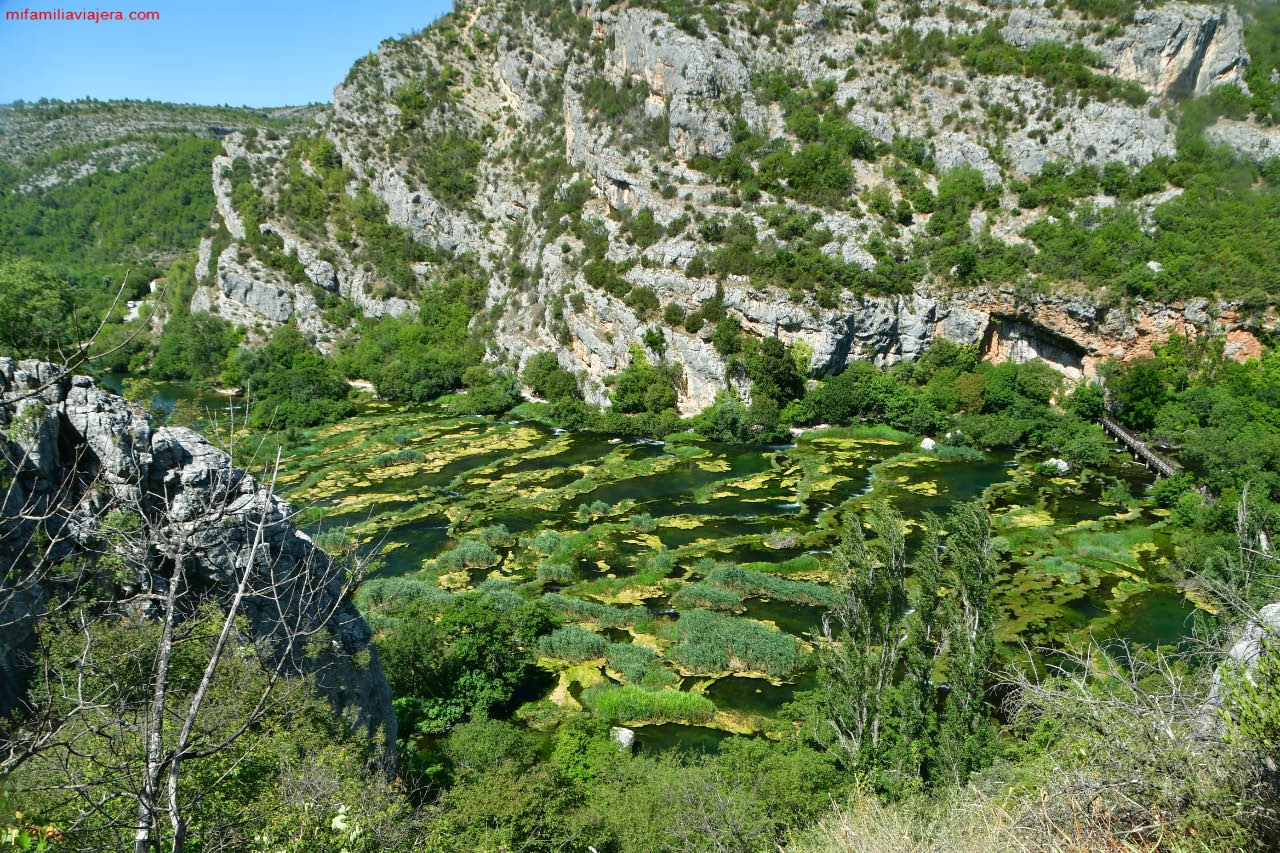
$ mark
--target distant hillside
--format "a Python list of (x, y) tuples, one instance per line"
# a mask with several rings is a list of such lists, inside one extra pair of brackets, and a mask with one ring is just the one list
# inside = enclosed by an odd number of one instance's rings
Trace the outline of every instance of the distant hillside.
[(257, 110), (126, 101), (89, 101), (18, 103), (0, 107), (0, 255), (30, 257), (48, 263), (79, 286), (84, 302), (93, 305), (104, 291), (102, 279), (118, 282), (126, 265), (139, 267), (133, 280), (140, 290), (174, 258), (191, 251), (211, 222), (215, 201), (209, 179), (212, 158), (220, 151), (220, 138), (232, 133), (259, 133), (278, 137), (310, 127), (322, 109), (315, 107)]

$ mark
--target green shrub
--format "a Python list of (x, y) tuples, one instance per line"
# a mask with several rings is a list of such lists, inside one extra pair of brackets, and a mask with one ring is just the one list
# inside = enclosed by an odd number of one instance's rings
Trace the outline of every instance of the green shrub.
[(472, 771), (481, 772), (504, 762), (510, 762), (521, 768), (532, 766), (537, 758), (535, 744), (526, 731), (506, 721), (485, 719), (475, 719), (455, 727), (444, 742), (443, 751), (456, 767)]
[(370, 463), (377, 468), (391, 467), (398, 465), (421, 462), (425, 460), (425, 455), (418, 450), (405, 448), (401, 450), (374, 455)]
[(548, 593), (543, 595), (543, 601), (551, 607), (553, 611), (567, 618), (594, 622), (604, 627), (620, 628), (633, 625), (639, 620), (650, 618), (647, 609), (643, 607), (621, 608), (596, 602), (573, 598), (556, 593)]
[(760, 572), (765, 572), (775, 575), (802, 574), (813, 575), (821, 570), (822, 565), (816, 556), (809, 554), (804, 554), (779, 563), (765, 562), (756, 562), (744, 564), (743, 569)]
[(829, 587), (814, 583), (790, 580), (765, 573), (751, 570), (732, 565), (719, 566), (711, 572), (708, 578), (711, 584), (738, 592), (748, 596), (759, 596), (784, 601), (815, 606), (828, 607), (834, 605), (836, 598), (834, 591)]
[(652, 210), (645, 206), (627, 220), (627, 227), (638, 247), (643, 249), (651, 246), (664, 236), (664, 228), (655, 221)]
[(563, 586), (573, 583), (579, 577), (576, 571), (572, 566), (545, 561), (538, 566), (536, 573), (536, 578), (539, 583), (552, 584)]
[(521, 375), (522, 381), (538, 395), (551, 402), (572, 399), (579, 399), (581, 395), (576, 378), (572, 372), (560, 368), (555, 354), (551, 352), (542, 352), (536, 354), (527, 361)]
[(544, 530), (537, 534), (530, 543), (532, 548), (542, 554), (551, 554), (556, 551), (562, 540), (562, 536), (558, 532), (551, 530)]
[(477, 187), (476, 168), (484, 154), (484, 147), (469, 135), (454, 131), (435, 136), (420, 148), (422, 156), (415, 163), (423, 180), (434, 195), (447, 205), (458, 207), (474, 198)]
[(640, 563), (640, 573), (650, 582), (655, 582), (670, 575), (675, 570), (675, 557), (668, 552), (660, 551), (646, 556)]
[(513, 544), (513, 539), (507, 527), (501, 523), (483, 528), (475, 533), (478, 538), (487, 545), (494, 548), (499, 547), (506, 547)]
[(582, 95), (582, 103), (587, 109), (595, 111), (604, 122), (613, 124), (626, 117), (634, 110), (638, 109), (649, 96), (649, 86), (643, 81), (634, 84), (629, 77), (619, 86), (614, 86), (602, 77), (593, 77), (585, 84)]
[(394, 446), (403, 448), (411, 444), (418, 435), (417, 431), (407, 428), (383, 430), (375, 436), (375, 440), (382, 444)]
[(650, 667), (659, 661), (658, 655), (649, 648), (631, 643), (610, 643), (606, 650), (606, 659), (610, 668), (620, 673), (632, 684), (642, 684)]
[(516, 590), (513, 583), (509, 580), (491, 577), (486, 579), (476, 586), (475, 591), (481, 595), (482, 600), (491, 601), (499, 612), (509, 612), (521, 607), (526, 604), (525, 600)]
[(483, 568), (495, 564), (498, 560), (499, 556), (495, 550), (483, 542), (475, 539), (463, 539), (458, 542), (454, 549), (445, 552), (438, 557), (436, 561), (439, 566), (447, 570), (470, 569)]
[(630, 518), (630, 524), (632, 529), (639, 532), (652, 532), (657, 529), (657, 524), (650, 513), (643, 513)]
[(931, 450), (922, 452), (939, 459), (962, 462), (981, 462), (985, 460), (984, 454), (974, 448), (963, 446), (937, 445)]
[(356, 595), (356, 602), (362, 613), (377, 609), (387, 605), (397, 605), (417, 601), (423, 601), (435, 606), (445, 606), (454, 598), (453, 594), (430, 583), (406, 577), (384, 577), (367, 580), (359, 588)]
[(647, 286), (636, 286), (631, 289), (625, 300), (626, 304), (633, 308), (638, 317), (643, 319), (652, 317), (657, 313), (660, 303), (654, 290)]
[(671, 329), (675, 329), (682, 325), (685, 321), (686, 315), (684, 310), (677, 302), (670, 302), (663, 308), (663, 322), (666, 327)]
[(679, 684), (680, 678), (675, 672), (656, 661), (650, 664), (639, 684), (644, 689), (652, 691)]

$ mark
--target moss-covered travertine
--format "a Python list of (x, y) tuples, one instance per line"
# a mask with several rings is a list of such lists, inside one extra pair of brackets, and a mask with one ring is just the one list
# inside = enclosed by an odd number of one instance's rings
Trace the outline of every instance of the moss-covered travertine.
[[(781, 448), (733, 448), (684, 436), (667, 446), (552, 430), (531, 421), (511, 423), (381, 406), (363, 417), (310, 433), (287, 462), (284, 481), (296, 503), (318, 528), (345, 527), (356, 541), (379, 552), (383, 575), (408, 575), (458, 593), (497, 577), (522, 598), (540, 597), (565, 621), (602, 634), (609, 662), (541, 659), (558, 683), (548, 698), (561, 707), (579, 708), (583, 691), (613, 709), (625, 697), (610, 690), (668, 690), (694, 676), (715, 705), (680, 711), (666, 698), (645, 713), (733, 731), (762, 731), (808, 665), (805, 637), (818, 629), (823, 608), (835, 599), (827, 557), (843, 525), (875, 501), (890, 500), (917, 531), (925, 513), (943, 515), (952, 502), (984, 495), (993, 512), (997, 547), (1005, 569), (997, 590), (1003, 639), (1041, 642), (1085, 628), (1124, 631), (1154, 596), (1167, 596), (1161, 517), (1140, 506), (1106, 504), (1099, 499), (1108, 473), (1092, 480), (1038, 474), (1037, 459), (925, 452), (911, 436), (881, 429), (822, 430)], [(650, 708), (630, 698), (625, 707)]]

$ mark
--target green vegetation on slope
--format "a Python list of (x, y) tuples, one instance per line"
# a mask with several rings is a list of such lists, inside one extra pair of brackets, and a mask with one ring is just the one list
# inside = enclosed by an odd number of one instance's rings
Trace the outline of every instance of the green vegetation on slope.
[(85, 177), (43, 189), (22, 190), (22, 173), (14, 172), (0, 186), (0, 244), (7, 255), (29, 257), (46, 262), (75, 285), (77, 302), (83, 311), (101, 316), (128, 266), (139, 266), (129, 281), (128, 299), (145, 293), (148, 280), (159, 274), (156, 262), (164, 262), (195, 245), (212, 216), (214, 199), (209, 177), (210, 163), (221, 147), (216, 140), (195, 138), (147, 139), (160, 155), (122, 172), (97, 171)]

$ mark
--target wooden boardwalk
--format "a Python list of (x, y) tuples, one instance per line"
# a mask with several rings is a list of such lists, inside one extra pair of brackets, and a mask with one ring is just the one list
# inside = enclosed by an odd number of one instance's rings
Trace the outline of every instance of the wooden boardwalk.
[(1121, 425), (1109, 416), (1104, 414), (1099, 420), (1106, 431), (1120, 441), (1141, 461), (1156, 472), (1158, 476), (1167, 477), (1172, 476), (1182, 470), (1181, 466), (1153, 450), (1137, 436)]

